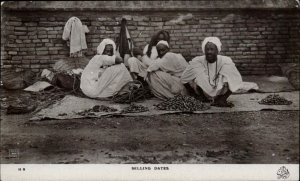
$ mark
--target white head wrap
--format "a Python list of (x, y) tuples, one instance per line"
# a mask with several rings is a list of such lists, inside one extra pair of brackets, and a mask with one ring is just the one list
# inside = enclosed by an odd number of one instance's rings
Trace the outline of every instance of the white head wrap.
[(168, 42), (164, 40), (160, 40), (157, 44), (158, 45), (159, 44), (163, 44), (167, 46), (168, 48), (169, 46)]
[(205, 54), (205, 45), (209, 42), (210, 42), (216, 45), (216, 46), (218, 50), (219, 53), (221, 50), (222, 43), (221, 42), (219, 38), (217, 37), (206, 37), (202, 43), (202, 50)]
[(117, 54), (116, 53), (116, 46), (114, 41), (110, 39), (103, 39), (103, 40), (99, 45), (97, 48), (97, 54), (102, 55), (106, 45), (110, 45), (109, 44), (113, 46), (113, 55)]

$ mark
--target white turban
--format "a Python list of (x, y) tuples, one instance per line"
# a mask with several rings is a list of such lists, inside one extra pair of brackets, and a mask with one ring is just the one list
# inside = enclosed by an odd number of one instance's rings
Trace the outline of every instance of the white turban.
[(160, 40), (157, 44), (158, 45), (159, 44), (163, 44), (167, 46), (168, 48), (169, 46), (168, 42), (164, 40)]
[(102, 55), (106, 45), (110, 45), (109, 44), (113, 46), (113, 55), (115, 55), (116, 51), (116, 46), (114, 41), (110, 39), (103, 39), (103, 40), (99, 45), (97, 48), (97, 54)]
[(218, 50), (219, 53), (221, 50), (222, 43), (221, 42), (219, 38), (217, 37), (206, 37), (202, 43), (202, 50), (205, 54), (205, 47), (208, 42), (210, 42), (216, 45), (216, 46)]

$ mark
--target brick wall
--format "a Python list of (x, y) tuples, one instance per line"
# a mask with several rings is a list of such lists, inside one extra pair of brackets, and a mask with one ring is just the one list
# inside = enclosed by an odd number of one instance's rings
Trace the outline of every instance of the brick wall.
[[(242, 74), (252, 75), (263, 74), (280, 74), (280, 64), (295, 62), (299, 62), (300, 56), (300, 15), (299, 11), (288, 11), (282, 10), (278, 11), (266, 10), (248, 10), (242, 11), (234, 10), (218, 11), (210, 10), (191, 12), (186, 11), (178, 12), (179, 11), (135, 12), (121, 12), (77, 11), (19, 11), (9, 11), (2, 13), (1, 34), (1, 64), (2, 68), (22, 67), (38, 71), (44, 68), (48, 68), (58, 60), (69, 56), (69, 49), (62, 37), (64, 25), (70, 17), (75, 16), (79, 18), (89, 28), (90, 32), (86, 34), (88, 49), (84, 54), (89, 58), (95, 55), (97, 47), (103, 38), (110, 38), (114, 39), (118, 36), (120, 28), (120, 22), (123, 17), (127, 19), (127, 26), (133, 39), (135, 46), (144, 47), (150, 40), (150, 38), (157, 30), (164, 29), (170, 32), (171, 38), (170, 46), (173, 52), (182, 53), (187, 60), (191, 60), (195, 56), (202, 55), (201, 44), (202, 40), (208, 36), (218, 36), (221, 40), (223, 45), (221, 54), (232, 57), (233, 60)], [(179, 21), (179, 14), (186, 15), (183, 21)]]

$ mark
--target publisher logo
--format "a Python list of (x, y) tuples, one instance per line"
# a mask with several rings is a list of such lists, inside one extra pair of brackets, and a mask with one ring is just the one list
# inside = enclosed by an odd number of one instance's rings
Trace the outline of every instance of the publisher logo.
[(288, 170), (285, 166), (282, 166), (282, 168), (281, 166), (277, 172), (277, 178), (280, 179), (287, 179), (290, 175), (290, 174)]

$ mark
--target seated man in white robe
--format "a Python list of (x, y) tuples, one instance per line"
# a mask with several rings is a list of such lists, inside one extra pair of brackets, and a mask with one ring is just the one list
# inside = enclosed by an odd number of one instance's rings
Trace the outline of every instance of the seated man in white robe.
[(242, 84), (242, 78), (231, 58), (226, 56), (218, 55), (221, 50), (221, 43), (218, 37), (208, 37), (203, 41), (202, 45), (202, 49), (205, 54), (204, 56), (197, 56), (188, 63), (190, 64), (183, 73), (181, 79), (182, 82), (187, 89), (190, 94), (198, 98), (204, 102), (213, 101), (212, 106), (225, 107), (230, 107), (235, 106), (231, 103), (227, 102), (227, 98), (234, 92), (241, 88)]
[(128, 61), (130, 72), (132, 72), (135, 78), (140, 78), (144, 79), (147, 74), (147, 69), (158, 57), (158, 53), (156, 47), (157, 43), (161, 40), (164, 40), (168, 42), (170, 41), (170, 37), (169, 32), (168, 32), (164, 30), (161, 30), (156, 33), (156, 34), (152, 36), (150, 43), (145, 46), (143, 52), (143, 56), (139, 59), (135, 57), (132, 57), (128, 59)]
[(187, 61), (184, 58), (181, 54), (177, 54), (175, 53), (169, 52), (169, 46), (167, 41), (162, 40), (157, 43), (156, 46), (159, 58), (149, 66), (147, 70), (148, 74), (146, 80), (153, 94), (157, 97), (163, 100), (174, 97), (174, 96), (179, 94), (183, 94), (185, 89), (183, 85), (180, 81), (180, 78), (183, 72), (188, 65)]
[(87, 96), (93, 98), (107, 98), (112, 96), (118, 91), (127, 83), (132, 80), (129, 72), (123, 63), (123, 59), (115, 55), (116, 53), (116, 45), (112, 40), (108, 39), (104, 39), (100, 44), (97, 49), (97, 54), (90, 60), (88, 64), (85, 68), (82, 73), (80, 87), (83, 93)]

